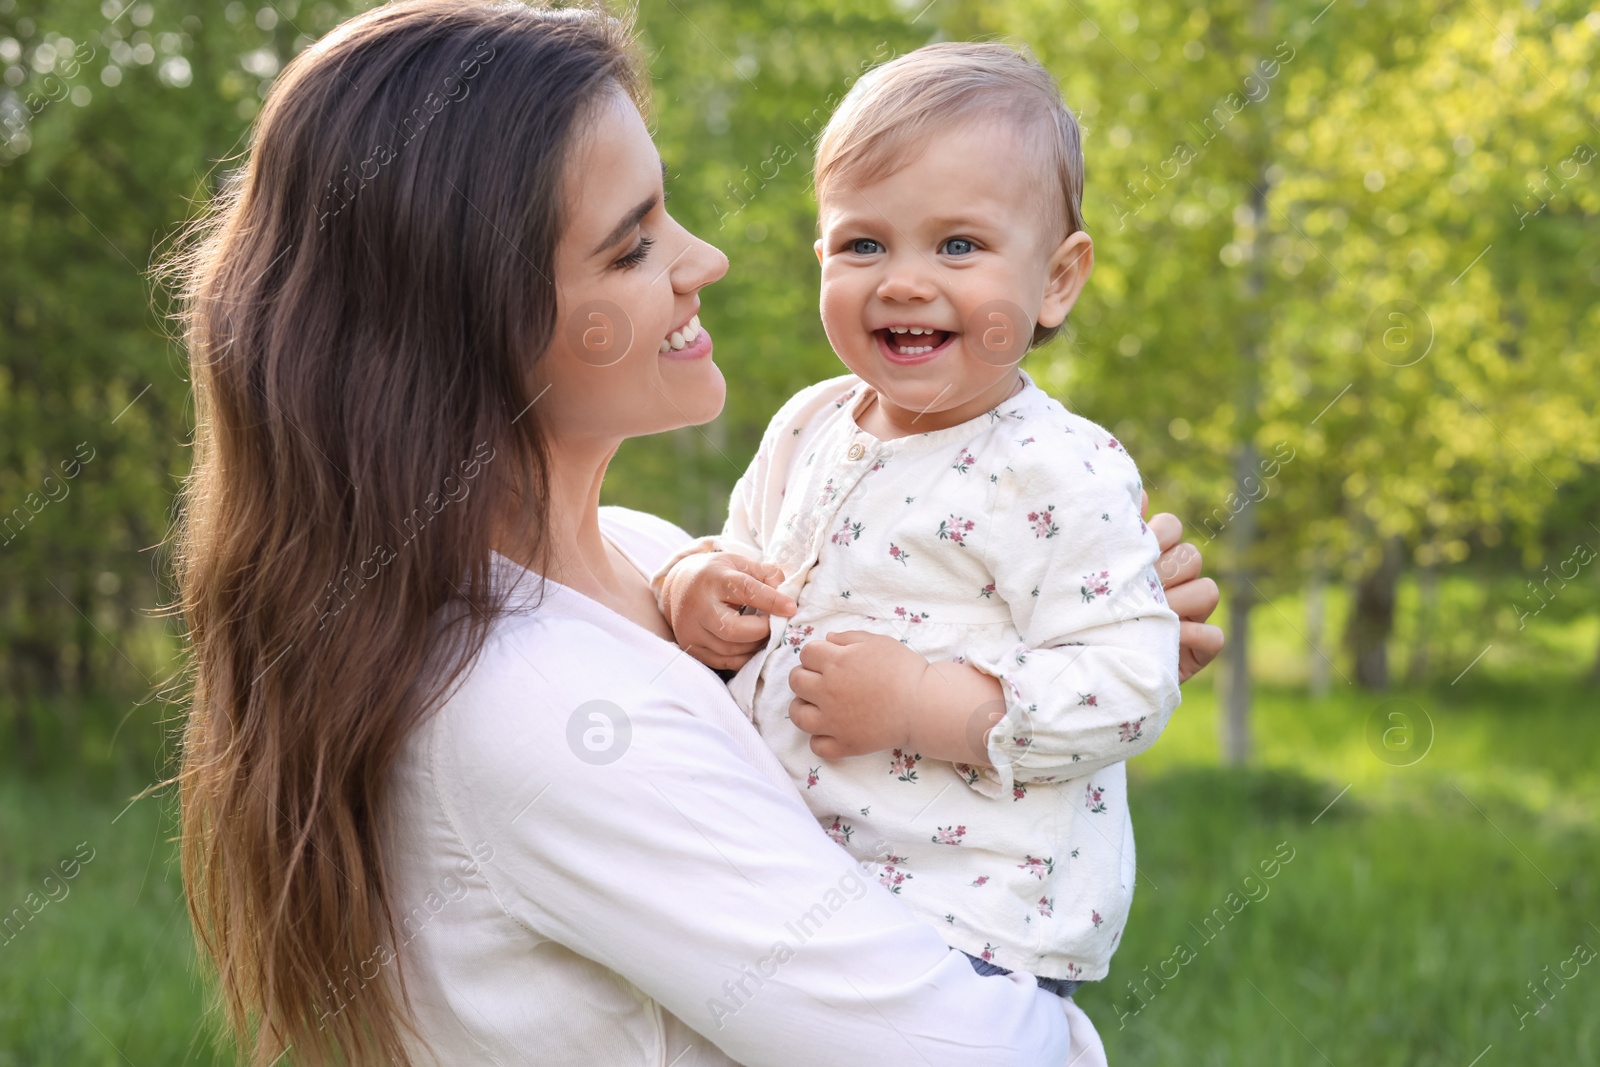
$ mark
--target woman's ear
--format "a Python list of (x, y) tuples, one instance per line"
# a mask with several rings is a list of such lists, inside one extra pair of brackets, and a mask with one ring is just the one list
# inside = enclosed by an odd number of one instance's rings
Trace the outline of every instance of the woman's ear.
[(1093, 242), (1086, 232), (1080, 230), (1066, 237), (1051, 254), (1047, 267), (1047, 282), (1037, 322), (1040, 326), (1051, 328), (1061, 325), (1072, 308), (1088, 279), (1093, 267)]

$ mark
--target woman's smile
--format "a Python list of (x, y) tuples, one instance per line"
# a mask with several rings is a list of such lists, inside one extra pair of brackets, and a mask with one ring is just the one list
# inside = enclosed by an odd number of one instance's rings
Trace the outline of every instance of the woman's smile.
[(676, 328), (659, 342), (658, 355), (664, 358), (675, 360), (692, 360), (709, 356), (712, 350), (710, 333), (701, 326), (697, 312), (685, 323)]

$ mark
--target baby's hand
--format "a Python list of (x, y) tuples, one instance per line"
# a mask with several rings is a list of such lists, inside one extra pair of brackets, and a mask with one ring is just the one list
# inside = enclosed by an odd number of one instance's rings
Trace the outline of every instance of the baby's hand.
[(800, 665), (790, 672), (790, 684), (795, 696), (789, 712), (793, 725), (812, 736), (811, 749), (820, 758), (832, 760), (850, 756), (910, 746), (916, 694), (929, 664), (925, 658), (893, 637), (861, 631), (830, 632), (824, 640), (810, 640), (799, 650)]
[[(675, 564), (664, 578), (660, 596), (661, 610), (678, 644), (699, 661), (714, 669), (737, 670), (766, 644), (770, 631), (770, 615), (792, 616), (798, 608), (795, 601), (775, 589), (785, 578), (778, 567), (726, 552), (692, 554)], [(769, 613), (740, 615), (741, 606)]]

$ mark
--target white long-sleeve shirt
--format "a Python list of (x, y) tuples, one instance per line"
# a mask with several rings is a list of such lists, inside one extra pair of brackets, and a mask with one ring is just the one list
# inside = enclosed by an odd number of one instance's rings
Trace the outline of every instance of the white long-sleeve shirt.
[[(887, 1063), (1065, 1065), (1092, 1029), (1077, 1007), (1016, 978), (984, 978), (825, 836), (717, 676), (654, 634), (573, 590), (547, 582), (540, 603), (537, 576), (498, 556), (496, 573), (516, 585), (515, 613), (496, 620), (483, 653), (450, 699), (411, 735), (393, 771), (387, 835), (404, 975), (417, 1026), (439, 1064), (548, 1064), (566, 1067), (684, 1067)], [(602, 530), (646, 575), (689, 539), (676, 527), (643, 513), (604, 507)], [(358, 967), (360, 982), (394, 971), (382, 957)]]
[[(1178, 703), (1178, 619), (1167, 606), (1154, 567), (1160, 548), (1140, 516), (1140, 478), (1134, 463), (1110, 433), (1069, 411), (1030, 382), (995, 410), (953, 427), (882, 442), (856, 424), (871, 389), (851, 375), (804, 389), (776, 414), (751, 465), (734, 489), (724, 534), (686, 548), (733, 550), (779, 565), (799, 609), (790, 620), (775, 619), (771, 641), (737, 674), (730, 687), (828, 832), (956, 947), (1000, 966), (1053, 978), (1102, 979), (1132, 903), (1136, 864), (1123, 761), (1152, 744)], [(789, 719), (789, 675), (805, 642), (847, 629), (893, 635), (930, 660), (961, 660), (1001, 680), (1006, 709), (989, 737), (990, 769), (949, 763), (898, 750), (823, 762)], [(988, 727), (987, 708), (974, 710), (974, 731)]]

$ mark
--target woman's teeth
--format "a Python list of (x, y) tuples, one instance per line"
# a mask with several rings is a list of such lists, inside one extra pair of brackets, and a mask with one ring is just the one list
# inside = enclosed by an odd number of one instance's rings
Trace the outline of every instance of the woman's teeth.
[(663, 354), (669, 351), (681, 350), (694, 342), (700, 334), (701, 327), (697, 314), (680, 330), (674, 332), (660, 342), (658, 354)]

